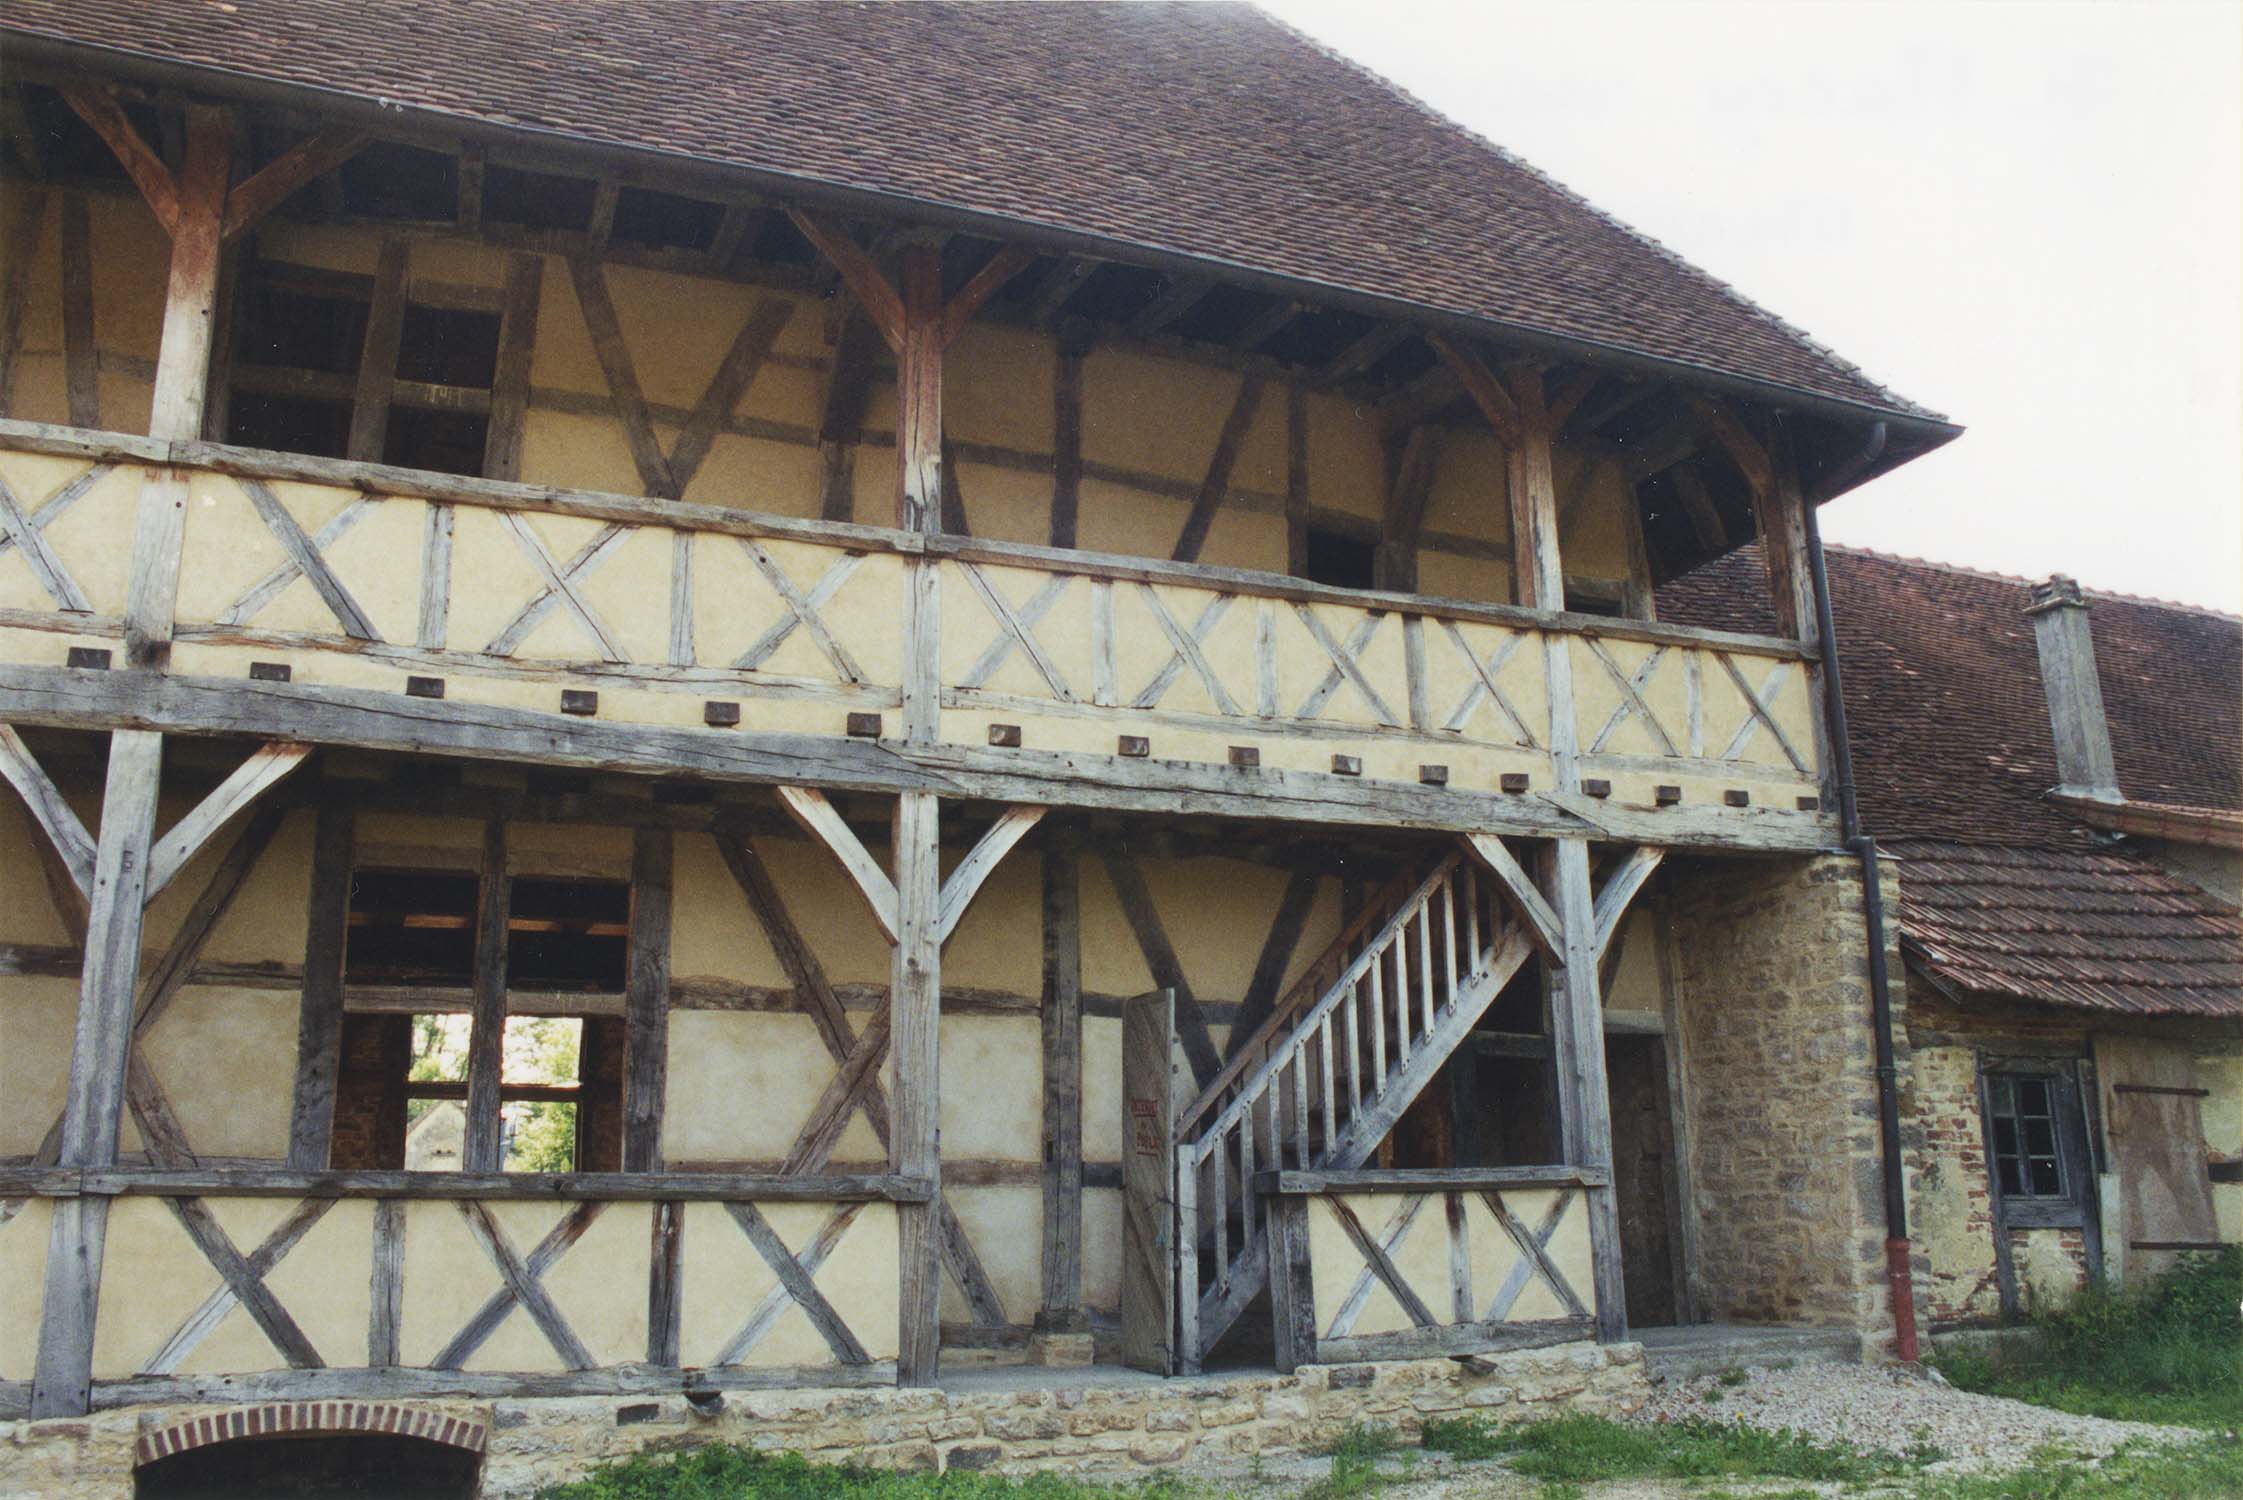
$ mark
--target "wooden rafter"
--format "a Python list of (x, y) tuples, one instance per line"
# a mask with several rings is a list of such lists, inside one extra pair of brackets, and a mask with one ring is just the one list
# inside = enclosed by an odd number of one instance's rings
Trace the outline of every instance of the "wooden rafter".
[(891, 349), (901, 349), (905, 312), (900, 294), (871, 258), (841, 226), (812, 211), (791, 205), (787, 210), (790, 221), (834, 269)]
[(1745, 425), (1728, 403), (1708, 398), (1691, 397), (1687, 404), (1743, 475), (1755, 494), (1764, 496), (1772, 490), (1775, 482), (1775, 470), (1768, 451)]
[(1034, 252), (1017, 243), (1002, 246), (946, 303), (942, 312), (940, 339), (945, 345), (952, 341), (986, 302), (1037, 258)]
[(1686, 460), (1673, 466), (1669, 471), (1670, 479), (1684, 513), (1700, 545), (1710, 552), (1726, 551), (1729, 545), (1726, 527), (1695, 462)]

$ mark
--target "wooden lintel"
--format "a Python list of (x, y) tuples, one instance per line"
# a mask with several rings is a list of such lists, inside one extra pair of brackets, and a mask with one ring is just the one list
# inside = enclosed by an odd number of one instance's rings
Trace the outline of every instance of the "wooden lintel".
[(903, 342), (904, 312), (902, 296), (865, 250), (858, 246), (841, 226), (812, 211), (792, 205), (787, 210), (790, 221), (833, 267), (892, 350), (900, 351)]
[(366, 145), (372, 137), (366, 131), (332, 126), (295, 146), (228, 190), (221, 238), (230, 241), (251, 227), (312, 180), (338, 167)]
[(166, 232), (175, 233), (180, 211), (178, 182), (156, 149), (143, 138), (112, 93), (88, 83), (65, 83), (57, 90), (86, 124), (109, 146)]
[(1477, 352), (1441, 333), (1427, 333), (1426, 339), (1506, 446), (1517, 444), (1522, 430), (1521, 413), (1502, 381)]

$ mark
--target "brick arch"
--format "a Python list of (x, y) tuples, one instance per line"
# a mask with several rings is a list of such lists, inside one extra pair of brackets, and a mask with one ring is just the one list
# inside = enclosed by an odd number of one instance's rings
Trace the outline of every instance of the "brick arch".
[(202, 1447), (239, 1439), (289, 1435), (376, 1434), (418, 1439), (481, 1454), (487, 1441), (487, 1424), (445, 1412), (390, 1403), (345, 1401), (303, 1401), (246, 1406), (189, 1418), (145, 1431), (138, 1441), (136, 1463), (146, 1463)]

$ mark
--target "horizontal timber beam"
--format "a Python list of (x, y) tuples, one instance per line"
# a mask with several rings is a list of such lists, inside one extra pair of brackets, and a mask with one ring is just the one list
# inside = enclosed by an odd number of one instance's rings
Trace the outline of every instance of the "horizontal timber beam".
[(423, 1199), (529, 1199), (559, 1201), (723, 1200), (740, 1201), (929, 1201), (930, 1185), (920, 1179), (890, 1174), (812, 1175), (739, 1174), (714, 1172), (502, 1173), (379, 1171), (302, 1171), (279, 1168), (226, 1168), (198, 1170), (38, 1167), (0, 1167), (0, 1195), (49, 1197), (147, 1195), (418, 1198)]
[(893, 792), (920, 791), (951, 798), (1138, 812), (1591, 839), (1712, 849), (1809, 851), (1829, 846), (1834, 828), (1824, 816), (1766, 807), (1679, 806), (1650, 811), (1563, 792), (1504, 795), (1269, 768), (1244, 773), (1228, 766), (1100, 755), (602, 722), (515, 708), (322, 685), (0, 665), (0, 707), (16, 725), (249, 737), (707, 780)]

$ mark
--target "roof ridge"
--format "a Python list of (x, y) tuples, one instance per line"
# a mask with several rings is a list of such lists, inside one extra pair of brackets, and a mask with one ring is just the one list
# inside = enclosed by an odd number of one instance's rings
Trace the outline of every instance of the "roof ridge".
[[(2037, 578), (1851, 544), (1825, 544), (1825, 552), (1864, 557), (1883, 562), (2031, 588), (2045, 582), (2046, 578)], [(2209, 606), (2151, 596), (2130, 594), (2082, 585), (2090, 599), (2213, 618), (2243, 627), (2243, 616)]]
[(1726, 280), (1682, 255), (1660, 239), (1620, 218), (1507, 147), (1440, 110), (1399, 83), (1250, 0), (1232, 0), (1242, 8), (1263, 17), (1323, 55), (1367, 79), (1441, 127), (1489, 151), (1620, 234), (1632, 240), (1675, 267), (1700, 280), (1746, 312), (1769, 323), (1796, 342), (1864, 381), (1895, 407), (1931, 420), (1946, 422), (1952, 419), (1900, 394), (1794, 322), (1755, 301)]

